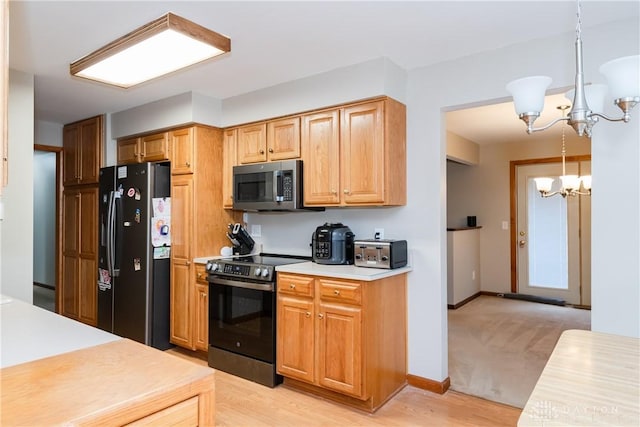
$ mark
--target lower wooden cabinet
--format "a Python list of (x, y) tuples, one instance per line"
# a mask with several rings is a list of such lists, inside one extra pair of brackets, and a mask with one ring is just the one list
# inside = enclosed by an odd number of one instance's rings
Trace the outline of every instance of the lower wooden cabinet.
[(204, 264), (196, 264), (195, 267), (196, 276), (195, 283), (195, 293), (196, 297), (195, 306), (195, 347), (199, 350), (208, 351), (208, 315), (209, 307), (208, 285), (207, 276)]
[(98, 186), (83, 186), (81, 187), (70, 187), (64, 190), (63, 197), (62, 256), (62, 280), (59, 298), (60, 314), (91, 325), (97, 325), (97, 283), (96, 279), (98, 259)]
[(358, 408), (373, 412), (406, 384), (406, 273), (370, 282), (280, 273), (277, 286), (277, 372), (284, 376), (286, 384), (304, 389)]

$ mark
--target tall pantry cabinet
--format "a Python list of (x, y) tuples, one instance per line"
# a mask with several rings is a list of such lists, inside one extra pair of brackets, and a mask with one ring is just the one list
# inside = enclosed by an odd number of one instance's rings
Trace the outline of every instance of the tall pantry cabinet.
[(57, 293), (59, 314), (96, 326), (97, 321), (97, 288), (98, 238), (98, 215), (99, 171), (103, 161), (102, 155), (104, 139), (103, 116), (97, 116), (63, 126), (63, 181), (64, 185), (62, 207), (62, 248), (60, 272), (60, 288)]
[(207, 306), (208, 290), (196, 282), (196, 267), (193, 262), (194, 258), (216, 255), (226, 243), (226, 228), (229, 223), (236, 222), (238, 212), (226, 211), (222, 208), (222, 173), (223, 137), (222, 130), (200, 125), (195, 125), (169, 131), (171, 168), (172, 241), (171, 254), (171, 316), (170, 339), (172, 343), (188, 349), (206, 350), (206, 323), (208, 319)]

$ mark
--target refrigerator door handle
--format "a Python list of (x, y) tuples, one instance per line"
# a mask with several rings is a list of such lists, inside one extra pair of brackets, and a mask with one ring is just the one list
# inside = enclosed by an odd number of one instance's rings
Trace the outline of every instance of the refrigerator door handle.
[(111, 257), (112, 261), (112, 273), (113, 277), (118, 277), (120, 272), (120, 259), (122, 240), (122, 203), (121, 194), (118, 190), (114, 192), (113, 216), (111, 224), (112, 226), (112, 234), (111, 232), (112, 239), (112, 253)]
[(113, 234), (113, 215), (114, 197), (114, 193), (112, 190), (109, 194), (107, 209), (106, 232), (106, 247), (107, 269), (110, 277), (114, 276), (113, 275)]

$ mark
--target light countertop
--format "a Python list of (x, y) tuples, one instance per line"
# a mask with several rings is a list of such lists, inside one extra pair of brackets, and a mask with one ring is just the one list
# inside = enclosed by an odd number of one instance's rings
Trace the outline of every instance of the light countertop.
[(348, 279), (366, 281), (373, 281), (409, 272), (413, 270), (410, 266), (394, 269), (384, 269), (361, 267), (357, 267), (353, 265), (327, 265), (309, 262), (276, 266), (276, 271), (279, 272), (308, 275)]
[(105, 343), (120, 340), (120, 337), (43, 309), (19, 300), (2, 295), (0, 299), (0, 329), (1, 333), (0, 368), (6, 367)]
[(518, 422), (518, 427), (531, 426), (640, 426), (640, 339), (580, 330), (568, 330), (562, 334), (523, 410)]

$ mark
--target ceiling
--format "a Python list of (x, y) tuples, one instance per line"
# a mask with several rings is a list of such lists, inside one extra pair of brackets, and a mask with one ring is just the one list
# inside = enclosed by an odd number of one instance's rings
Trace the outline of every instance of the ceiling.
[[(222, 99), (376, 58), (386, 57), (404, 69), (409, 70), (529, 40), (570, 32), (575, 28), (575, 1), (389, 1), (340, 1), (336, 2), (288, 1), (283, 2), (249, 1), (14, 1), (10, 2), (10, 68), (35, 75), (35, 118), (46, 122), (67, 123), (94, 115), (119, 111), (175, 95), (191, 91), (215, 98)], [(169, 11), (230, 37), (233, 46), (230, 53), (163, 78), (128, 89), (114, 88), (71, 77), (68, 70), (71, 62)], [(517, 119), (511, 105), (507, 104), (450, 113), (449, 130), (480, 143), (505, 141), (524, 134), (524, 124)], [(639, 16), (639, 1), (592, 1), (584, 0), (582, 7), (583, 30), (591, 26)], [(547, 101), (547, 106), (554, 109), (556, 104)], [(500, 118), (508, 114), (508, 123)]]

